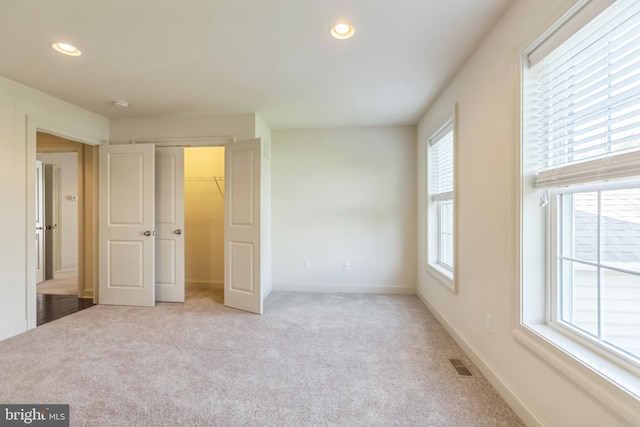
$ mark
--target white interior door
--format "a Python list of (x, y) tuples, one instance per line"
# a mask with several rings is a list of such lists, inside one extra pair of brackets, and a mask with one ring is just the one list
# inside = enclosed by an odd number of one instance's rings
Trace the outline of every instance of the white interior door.
[(156, 152), (155, 174), (156, 194), (155, 202), (156, 206), (156, 264), (155, 271), (156, 301), (173, 302), (185, 302), (185, 271), (184, 206), (184, 149), (180, 147), (157, 147)]
[(137, 144), (135, 145), (101, 145), (99, 159), (100, 214), (99, 241), (100, 266), (99, 271), (99, 304), (155, 306), (155, 280), (154, 276), (155, 238), (155, 169), (155, 146), (151, 144)]
[(45, 248), (44, 252), (45, 280), (54, 279), (54, 273), (58, 266), (56, 263), (56, 255), (55, 246), (57, 242), (57, 222), (56, 213), (58, 205), (57, 200), (58, 195), (56, 177), (56, 169), (59, 173), (59, 167), (49, 164), (44, 164), (44, 236)]
[(42, 161), (36, 161), (36, 216), (35, 214), (36, 221), (35, 225), (36, 229), (36, 283), (40, 283), (44, 281), (45, 271), (45, 262), (44, 257), (45, 253), (44, 240), (44, 170)]
[(261, 281), (261, 160), (262, 143), (260, 139), (230, 143), (225, 146), (225, 220), (224, 239), (225, 243), (224, 284), (224, 305), (231, 307), (260, 314), (263, 312), (263, 299)]

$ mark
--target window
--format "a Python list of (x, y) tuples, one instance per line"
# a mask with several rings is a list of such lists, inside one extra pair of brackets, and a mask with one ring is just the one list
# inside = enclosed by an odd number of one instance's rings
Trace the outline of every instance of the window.
[(454, 121), (452, 117), (430, 138), (428, 150), (428, 197), (429, 203), (428, 218), (428, 264), (435, 272), (453, 290), (453, 281), (455, 261), (454, 250), (454, 222), (454, 125)]
[[(594, 354), (632, 373), (633, 390), (639, 385), (640, 359), (640, 3), (636, 0), (595, 0), (581, 3), (583, 8), (528, 53), (523, 76), (523, 112), (521, 244), (522, 260), (522, 323), (533, 328), (543, 323), (582, 346), (578, 349), (553, 342), (583, 362)], [(604, 364), (584, 362), (597, 371)]]
[(618, 184), (622, 189), (607, 183), (585, 191), (557, 190), (553, 192), (551, 207), (553, 217), (552, 223), (554, 245), (552, 249), (553, 286), (557, 301), (557, 309), (551, 311), (551, 320), (584, 338), (600, 345), (609, 352), (634, 361), (640, 360), (640, 187)]

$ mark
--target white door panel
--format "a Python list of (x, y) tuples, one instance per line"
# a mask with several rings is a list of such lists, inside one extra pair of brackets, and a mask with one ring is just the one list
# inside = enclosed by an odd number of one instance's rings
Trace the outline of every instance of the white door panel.
[(256, 251), (256, 245), (251, 242), (242, 242), (234, 241), (230, 243), (230, 267), (231, 271), (230, 278), (230, 291), (248, 294), (253, 294), (256, 286), (253, 269), (247, 266), (254, 265), (254, 254)]
[(180, 147), (172, 148), (159, 146), (156, 150), (156, 268), (156, 301), (173, 302), (184, 302), (185, 298), (184, 221), (184, 149)]
[(100, 145), (100, 235), (99, 239), (100, 251), (100, 265), (99, 302), (103, 304), (149, 306), (155, 305), (155, 293), (154, 264), (155, 248), (154, 229), (155, 223), (154, 184), (154, 168), (155, 156), (153, 144), (138, 145)]
[(260, 314), (263, 312), (263, 301), (261, 281), (261, 144), (261, 139), (229, 143), (225, 148), (225, 286), (224, 305)]

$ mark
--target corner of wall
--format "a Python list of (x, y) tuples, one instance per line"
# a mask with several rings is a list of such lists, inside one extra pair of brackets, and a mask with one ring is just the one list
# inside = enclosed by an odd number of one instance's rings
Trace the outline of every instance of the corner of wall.
[(266, 123), (259, 115), (254, 113), (255, 137), (258, 138), (262, 138), (269, 142), (271, 141), (271, 129)]

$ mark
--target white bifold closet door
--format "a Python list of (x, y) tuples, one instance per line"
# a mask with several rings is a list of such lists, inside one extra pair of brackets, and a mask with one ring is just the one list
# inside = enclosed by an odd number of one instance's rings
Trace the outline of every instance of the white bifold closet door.
[(225, 148), (225, 224), (224, 305), (259, 314), (263, 313), (263, 293), (261, 264), (262, 244), (262, 193), (261, 184), (262, 144), (260, 139), (229, 143)]
[(151, 144), (133, 144), (131, 145), (100, 145), (99, 162), (99, 252), (100, 256), (99, 269), (99, 304), (146, 306), (155, 306), (155, 146)]
[(156, 301), (171, 302), (185, 302), (185, 258), (184, 213), (184, 149), (180, 147), (156, 147), (156, 173), (155, 177), (156, 189), (156, 235), (155, 242), (156, 260), (155, 271)]

